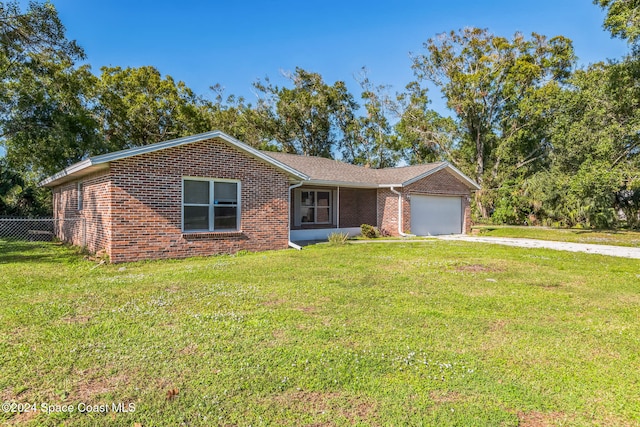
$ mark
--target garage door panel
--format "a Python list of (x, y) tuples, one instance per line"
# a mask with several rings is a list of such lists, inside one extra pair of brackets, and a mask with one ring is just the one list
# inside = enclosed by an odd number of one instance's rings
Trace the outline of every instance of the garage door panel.
[(460, 197), (411, 195), (411, 232), (416, 235), (430, 235), (457, 234), (461, 233), (462, 227), (462, 201)]

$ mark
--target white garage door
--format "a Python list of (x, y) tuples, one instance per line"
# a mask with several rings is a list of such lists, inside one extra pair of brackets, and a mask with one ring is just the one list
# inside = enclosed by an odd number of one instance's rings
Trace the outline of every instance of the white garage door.
[(462, 227), (462, 202), (461, 197), (411, 195), (410, 203), (411, 209), (411, 233), (417, 235), (432, 235), (455, 234), (461, 233)]

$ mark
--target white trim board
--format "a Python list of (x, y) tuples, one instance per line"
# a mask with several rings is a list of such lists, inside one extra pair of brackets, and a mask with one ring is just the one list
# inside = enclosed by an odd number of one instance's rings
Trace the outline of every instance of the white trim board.
[(291, 230), (290, 235), (290, 240), (295, 242), (296, 241), (319, 240), (327, 240), (330, 234), (335, 233), (347, 233), (350, 237), (358, 235), (361, 233), (360, 227), (347, 227), (343, 228), (331, 228), (313, 229), (295, 230)]

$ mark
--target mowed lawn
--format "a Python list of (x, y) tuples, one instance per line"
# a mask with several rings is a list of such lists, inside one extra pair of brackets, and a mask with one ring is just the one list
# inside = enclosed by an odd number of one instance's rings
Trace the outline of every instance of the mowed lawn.
[[(98, 264), (84, 259), (71, 248), (50, 244), (0, 243), (0, 392), (3, 401), (35, 404), (39, 412), (0, 412), (0, 424), (161, 426), (168, 425), (399, 425), (516, 426), (567, 425), (640, 426), (640, 261), (574, 253), (433, 240), (415, 243), (320, 245), (294, 250), (119, 265)], [(41, 413), (41, 405), (80, 405), (134, 404), (134, 412)]]
[(616, 230), (565, 229), (533, 226), (528, 227), (518, 226), (477, 226), (476, 228), (481, 236), (503, 237), (526, 238), (579, 243), (609, 245), (633, 247), (640, 247), (640, 231)]

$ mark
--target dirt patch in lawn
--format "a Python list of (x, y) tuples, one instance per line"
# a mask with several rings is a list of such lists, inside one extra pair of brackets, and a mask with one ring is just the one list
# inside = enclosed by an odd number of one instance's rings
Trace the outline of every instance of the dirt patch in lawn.
[(518, 412), (517, 414), (519, 421), (519, 427), (545, 427), (557, 425), (568, 419), (567, 415), (561, 412), (553, 412), (547, 413), (535, 411), (528, 412)]
[(501, 267), (485, 265), (477, 264), (464, 264), (462, 265), (455, 266), (455, 270), (461, 272), (474, 273), (495, 272), (499, 272), (504, 270)]
[(6, 425), (22, 425), (30, 421), (37, 416), (40, 412), (39, 410), (37, 411), (32, 410), (27, 412), (17, 413), (11, 418), (7, 420), (8, 424)]
[(193, 355), (199, 353), (197, 344), (191, 343), (190, 344), (180, 350), (179, 353), (185, 355)]
[(491, 332), (502, 331), (504, 330), (508, 323), (506, 320), (502, 319), (498, 319), (489, 325), (489, 329)]
[(286, 304), (287, 301), (283, 299), (275, 299), (273, 300), (264, 301), (262, 304), (262, 305), (268, 307), (280, 306)]
[(95, 374), (85, 374), (79, 383), (77, 383), (74, 389), (73, 398), (83, 402), (92, 402), (95, 398), (95, 397), (115, 390), (119, 387), (128, 382), (127, 376), (124, 374), (120, 374), (113, 376), (106, 376), (104, 373), (99, 376)]
[(285, 407), (295, 412), (315, 415), (324, 414), (331, 414), (335, 416), (341, 416), (349, 420), (352, 424), (364, 421), (369, 421), (376, 418), (377, 404), (362, 397), (346, 395), (338, 392), (298, 391), (292, 391), (274, 397), (272, 401), (280, 407)]
[(91, 319), (91, 317), (89, 316), (69, 316), (71, 317), (66, 317), (61, 319), (63, 323), (74, 324), (84, 324), (88, 323)]
[(438, 404), (454, 403), (459, 402), (464, 400), (464, 397), (460, 393), (448, 391), (438, 390), (434, 390), (429, 393), (430, 399), (434, 402)]

